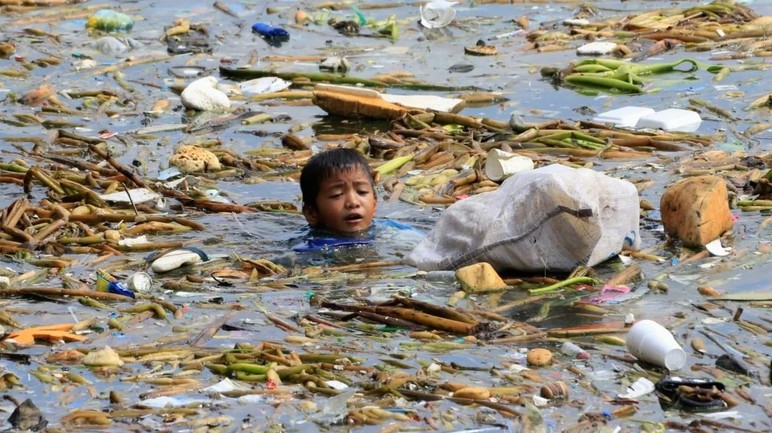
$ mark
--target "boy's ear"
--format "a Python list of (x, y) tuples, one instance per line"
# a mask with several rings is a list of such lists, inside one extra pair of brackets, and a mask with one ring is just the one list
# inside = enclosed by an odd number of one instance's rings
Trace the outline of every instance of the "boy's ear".
[(303, 209), (303, 214), (306, 220), (310, 226), (316, 226), (319, 221), (319, 217), (318, 212), (316, 208), (312, 206), (304, 206)]

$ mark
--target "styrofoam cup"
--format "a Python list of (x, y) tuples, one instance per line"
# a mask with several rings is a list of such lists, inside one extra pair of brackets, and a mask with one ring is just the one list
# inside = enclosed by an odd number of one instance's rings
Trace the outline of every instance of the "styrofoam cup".
[(678, 370), (684, 366), (686, 362), (686, 354), (670, 332), (666, 328), (651, 320), (642, 320), (635, 323), (628, 332), (626, 343), (629, 352), (638, 359), (657, 366), (664, 367), (671, 371)]
[(514, 174), (534, 169), (534, 163), (530, 158), (520, 155), (503, 151), (499, 149), (491, 149), (487, 155), (485, 169), (486, 177), (491, 180), (496, 181), (502, 180)]

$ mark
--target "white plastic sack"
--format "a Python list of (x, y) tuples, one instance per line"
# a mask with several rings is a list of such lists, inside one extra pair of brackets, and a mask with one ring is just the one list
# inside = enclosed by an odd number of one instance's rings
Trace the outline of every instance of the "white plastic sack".
[(589, 169), (575, 169), (555, 164), (530, 171), (519, 173), (503, 182), (499, 190), (470, 197), (455, 203), (446, 209), (431, 232), (409, 253), (408, 262), (422, 270), (454, 269), (478, 262), (489, 262), (496, 270), (541, 271), (546, 270), (569, 271), (580, 265), (592, 266), (618, 254), (624, 248), (636, 249), (639, 244), (639, 200), (637, 190), (633, 184)]

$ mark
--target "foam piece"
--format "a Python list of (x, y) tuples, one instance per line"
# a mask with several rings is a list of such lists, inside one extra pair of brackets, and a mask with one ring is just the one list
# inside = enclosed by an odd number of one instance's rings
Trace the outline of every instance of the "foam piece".
[(702, 120), (699, 114), (693, 111), (681, 109), (667, 109), (647, 115), (641, 117), (636, 126), (638, 128), (654, 128), (669, 131), (694, 132), (698, 130)]
[(577, 54), (582, 55), (604, 55), (609, 54), (616, 48), (617, 44), (613, 42), (608, 42), (596, 41), (581, 46), (577, 48)]
[(598, 114), (592, 121), (596, 123), (612, 124), (617, 127), (635, 127), (638, 123), (640, 118), (644, 116), (654, 114), (655, 110), (647, 107), (627, 106)]

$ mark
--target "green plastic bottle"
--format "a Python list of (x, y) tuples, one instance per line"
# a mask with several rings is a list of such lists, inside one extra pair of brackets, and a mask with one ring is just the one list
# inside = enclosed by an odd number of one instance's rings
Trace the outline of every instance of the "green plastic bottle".
[(134, 22), (130, 16), (121, 12), (117, 12), (107, 9), (103, 9), (98, 11), (87, 20), (86, 28), (90, 30), (101, 30), (109, 33), (120, 32), (129, 32), (133, 28)]

